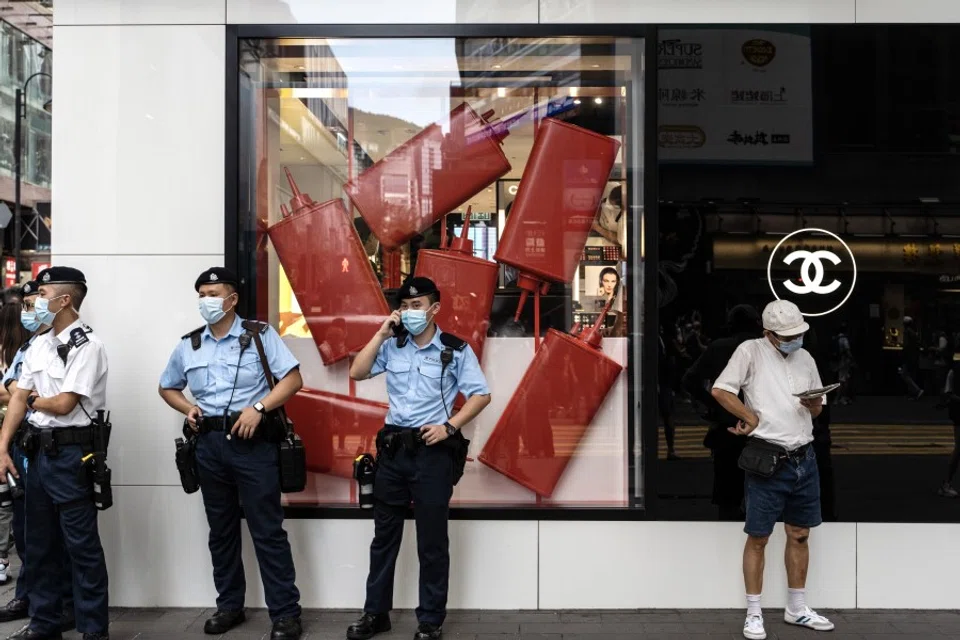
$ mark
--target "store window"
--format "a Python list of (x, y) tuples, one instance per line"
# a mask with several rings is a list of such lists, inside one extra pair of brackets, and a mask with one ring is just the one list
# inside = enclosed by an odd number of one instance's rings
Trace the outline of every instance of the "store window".
[[(957, 468), (960, 407), (946, 380), (960, 360), (960, 193), (958, 186), (960, 31), (954, 26), (814, 26), (808, 27), (662, 30), (661, 39), (659, 122), (660, 138), (660, 319), (664, 348), (660, 369), (665, 388), (657, 470), (662, 518), (742, 520), (743, 476), (737, 467), (738, 441), (724, 430), (732, 420), (709, 399), (710, 367), (704, 353), (759, 334), (733, 312), (739, 304), (760, 311), (774, 296), (795, 301), (812, 327), (803, 345), (816, 359), (823, 382), (840, 384), (812, 430), (819, 466), (824, 521), (960, 522)], [(700, 128), (707, 143), (686, 147), (664, 133), (682, 123)], [(671, 61), (685, 56), (692, 66), (699, 55), (702, 67), (681, 72)], [(690, 96), (707, 87), (706, 98), (693, 106)]]
[(274, 325), (299, 359), (306, 387), (288, 406), (307, 447), (309, 489), (289, 499), (293, 506), (354, 505), (357, 488), (351, 477), (354, 458), (373, 449), (387, 412), (384, 377), (353, 383), (347, 377), (351, 358), (373, 335), (395, 304), (395, 291), (411, 274), (432, 277), (441, 291), (440, 328), (466, 340), (479, 357), (493, 396), (492, 404), (464, 432), (471, 442), (466, 470), (454, 493), (453, 505), (485, 507), (641, 507), (639, 416), (627, 398), (639, 398), (642, 193), (642, 40), (612, 37), (512, 38), (249, 39), (239, 42), (240, 192), (241, 263), (250, 312)]

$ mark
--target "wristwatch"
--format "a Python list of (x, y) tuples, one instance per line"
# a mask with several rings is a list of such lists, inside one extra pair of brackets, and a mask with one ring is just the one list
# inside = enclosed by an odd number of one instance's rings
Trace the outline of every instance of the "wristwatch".
[(254, 409), (260, 413), (264, 415), (265, 415), (266, 411), (264, 406), (263, 403), (258, 401), (253, 406)]
[(444, 425), (446, 428), (446, 432), (448, 436), (454, 436), (458, 429), (449, 422), (445, 422)]

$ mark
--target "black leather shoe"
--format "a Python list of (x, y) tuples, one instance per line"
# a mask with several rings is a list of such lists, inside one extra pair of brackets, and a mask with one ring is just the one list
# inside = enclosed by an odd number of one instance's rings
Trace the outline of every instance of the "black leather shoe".
[(28, 601), (14, 598), (0, 609), (0, 622), (7, 622), (28, 618)]
[(204, 633), (210, 635), (222, 635), (245, 621), (245, 614), (243, 610), (233, 611), (218, 610), (214, 615), (205, 622), (204, 629)]
[(272, 627), (271, 640), (299, 640), (303, 632), (300, 618), (284, 618), (276, 621)]
[(427, 623), (419, 623), (415, 636), (415, 640), (439, 640), (442, 635), (442, 627), (440, 626)]
[(367, 640), (377, 634), (391, 630), (391, 623), (389, 614), (385, 613), (379, 614), (364, 613), (362, 617), (348, 628), (346, 637), (350, 640)]
[(9, 636), (7, 640), (62, 640), (62, 636), (61, 632), (57, 631), (50, 633), (42, 633), (32, 629), (29, 625), (27, 625), (14, 634)]

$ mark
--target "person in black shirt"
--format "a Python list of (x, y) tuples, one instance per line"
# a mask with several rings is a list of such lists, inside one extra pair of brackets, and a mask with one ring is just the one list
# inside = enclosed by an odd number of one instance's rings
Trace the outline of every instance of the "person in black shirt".
[(707, 408), (706, 416), (710, 424), (710, 428), (704, 440), (704, 445), (712, 451), (714, 467), (714, 484), (712, 501), (719, 509), (719, 520), (726, 521), (743, 520), (742, 504), (744, 496), (744, 475), (737, 463), (747, 438), (732, 434), (726, 429), (736, 426), (738, 419), (722, 408), (710, 392), (713, 382), (725, 368), (730, 358), (741, 343), (762, 336), (760, 313), (751, 305), (738, 305), (728, 312), (727, 320), (731, 335), (713, 341), (683, 376), (682, 384), (691, 397)]

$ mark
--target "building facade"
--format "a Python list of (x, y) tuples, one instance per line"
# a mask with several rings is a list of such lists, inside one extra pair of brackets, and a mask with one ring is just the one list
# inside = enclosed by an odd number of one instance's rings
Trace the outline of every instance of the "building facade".
[[(54, 142), (54, 261), (82, 268), (92, 286), (83, 313), (111, 351), (115, 505), (101, 519), (112, 579), (112, 602), (119, 606), (192, 606), (215, 599), (202, 503), (180, 489), (172, 452), (180, 421), (156, 395), (156, 379), (178, 337), (198, 325), (192, 282), (205, 267), (224, 263), (242, 273), (244, 311), (276, 326), (301, 360), (307, 388), (291, 410), (311, 450), (309, 491), (289, 498), (288, 521), (305, 607), (360, 608), (373, 523), (356, 505), (348, 462), (364, 447), (384, 401), (383, 383), (347, 381), (345, 354), (383, 311), (403, 274), (433, 269), (438, 281), (467, 257), (491, 286), (462, 300), (450, 295), (451, 323), (477, 313), (470, 336), (491, 382), (494, 404), (469, 429), (472, 461), (454, 497), (450, 607), (492, 609), (740, 607), (742, 524), (715, 521), (709, 506), (709, 459), (696, 444), (706, 432), (694, 405), (675, 414), (679, 460), (666, 460), (657, 387), (682, 389), (660, 365), (659, 343), (688, 343), (687, 323), (720, 336), (723, 312), (735, 302), (764, 303), (769, 253), (791, 232), (818, 229), (848, 240), (857, 233), (884, 240), (848, 242), (853, 256), (884, 255), (884, 246), (936, 244), (950, 255), (950, 193), (936, 181), (917, 185), (908, 204), (898, 192), (876, 195), (868, 213), (843, 210), (844, 193), (777, 197), (833, 160), (820, 137), (824, 70), (842, 27), (881, 50), (891, 42), (928, 41), (878, 24), (945, 23), (960, 17), (952, 2), (851, 0), (740, 3), (567, 0), (380, 2), (348, 3), (258, 0), (130, 3), (59, 1), (55, 14), (57, 115)], [(809, 588), (829, 608), (956, 608), (959, 603), (946, 584), (960, 513), (951, 501), (910, 513), (909, 494), (887, 502), (862, 490), (814, 534)], [(913, 465), (946, 467), (951, 428), (931, 404), (931, 416), (924, 459), (885, 458), (862, 443), (856, 416), (845, 418), (833, 438), (856, 464), (836, 467), (841, 485), (869, 488), (886, 469), (914, 477)], [(852, 308), (879, 321), (861, 331), (901, 332), (912, 281), (862, 283), (855, 292), (810, 313)], [(416, 606), (415, 547), (402, 548), (396, 605)], [(596, 326), (603, 340), (596, 349), (565, 338), (575, 324)], [(250, 544), (246, 545), (251, 606), (263, 597)], [(540, 336), (570, 350), (556, 362), (538, 360)], [(940, 138), (951, 141), (953, 94), (927, 102), (946, 105)], [(473, 252), (450, 252), (445, 245), (467, 224)], [(776, 563), (770, 563), (771, 603), (786, 601)], [(927, 270), (950, 277), (954, 266), (933, 261)], [(886, 138), (877, 150), (907, 156)], [(873, 230), (874, 221), (889, 219), (900, 227)], [(894, 448), (898, 439), (884, 431), (876, 439)], [(898, 121), (903, 112), (889, 108), (883, 121)], [(537, 186), (537, 167), (551, 177)]]

